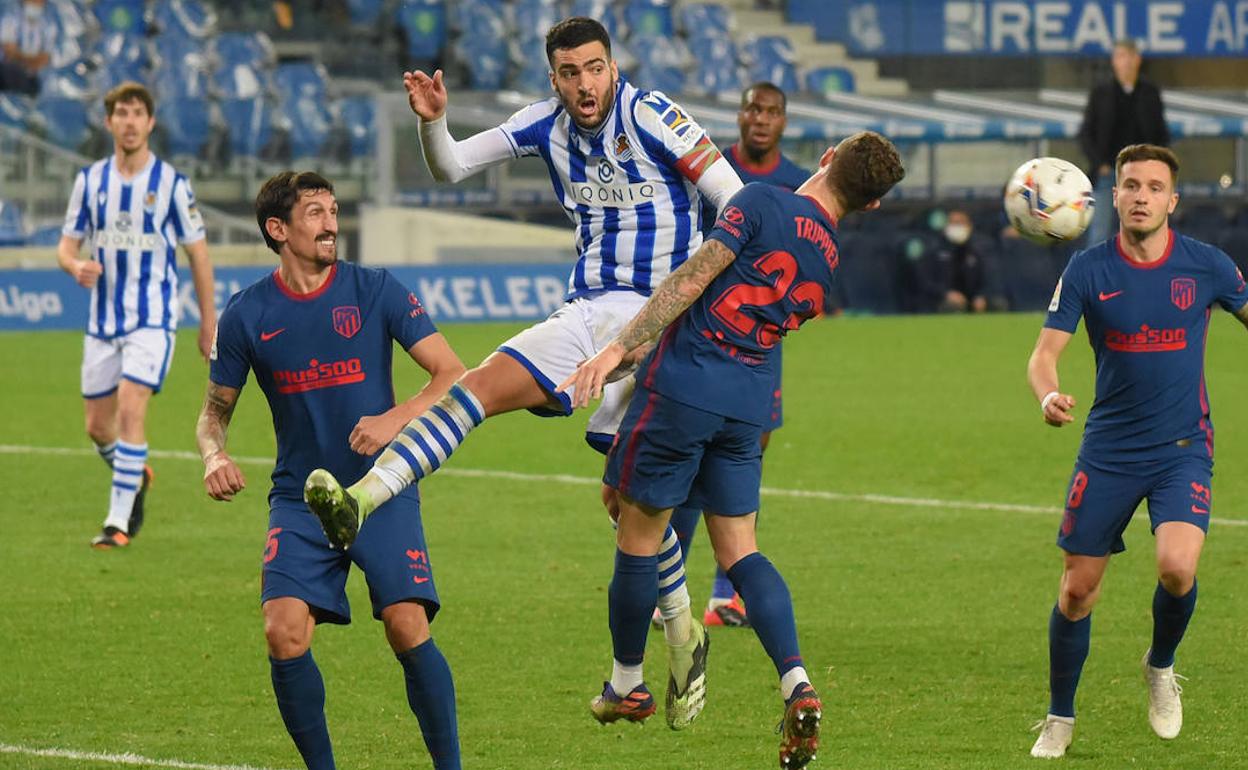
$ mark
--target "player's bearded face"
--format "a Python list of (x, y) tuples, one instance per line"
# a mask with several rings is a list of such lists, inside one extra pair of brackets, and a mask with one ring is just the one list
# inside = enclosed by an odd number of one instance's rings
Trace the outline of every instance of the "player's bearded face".
[(324, 266), (332, 265), (337, 259), (336, 242), (338, 231), (338, 206), (333, 195), (326, 190), (305, 192), (296, 204), (288, 231), (288, 244), (291, 251), (296, 257)]
[(556, 49), (552, 55), (552, 84), (564, 108), (581, 129), (594, 129), (601, 125), (610, 111), (615, 95), (618, 73), (616, 65), (600, 42), (592, 42), (570, 49)]
[(1178, 199), (1170, 169), (1164, 162), (1155, 160), (1126, 162), (1119, 175), (1118, 183), (1114, 190), (1115, 205), (1124, 232), (1138, 239), (1151, 234), (1168, 225), (1168, 217), (1173, 211)]
[(136, 152), (146, 145), (155, 123), (154, 117), (148, 114), (146, 107), (139, 99), (114, 104), (113, 114), (107, 116), (105, 120), (106, 127), (112, 135), (117, 146), (124, 152)]

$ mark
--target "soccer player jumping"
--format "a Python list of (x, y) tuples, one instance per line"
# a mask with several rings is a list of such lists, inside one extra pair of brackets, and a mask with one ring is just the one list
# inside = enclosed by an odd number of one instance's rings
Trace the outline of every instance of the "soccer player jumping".
[[(345, 584), (352, 562), (360, 567), (368, 583), (374, 617), (384, 622), (386, 638), (402, 667), (409, 705), (417, 718), (435, 769), (460, 769), (454, 686), (449, 666), (430, 634), (430, 624), (440, 607), (422, 527), (419, 492), (413, 487), (376, 510), (346, 553), (332, 547), (302, 500), (303, 479), (320, 463), (344, 475), (358, 476), (407, 421), (443, 396), (465, 369), (442, 335), (436, 331), (419, 299), (384, 271), (359, 267), (337, 260), (337, 207), (331, 183), (317, 174), (284, 172), (266, 181), (256, 199), (256, 216), (267, 244), (280, 256), (277, 270), (233, 297), (225, 308), (214, 347), (206, 399), (197, 426), (197, 441), (205, 464), (204, 487), (212, 498), (229, 502), (245, 485), (244, 475), (226, 451), (226, 430), (250, 369), (268, 401), (277, 438), (277, 455), (269, 498), (269, 525), (262, 570), (262, 605), (273, 687), (282, 718), (309, 770), (333, 770), (334, 758), (324, 712), (325, 686), (310, 648), (316, 623), (350, 623)], [(403, 404), (394, 404), (391, 364), (396, 341), (431, 378), (421, 392)]]
[(646, 695), (641, 670), (647, 627), (657, 596), (655, 571), (672, 508), (687, 501), (704, 511), (716, 559), (746, 603), (753, 628), (777, 670), (785, 705), (779, 763), (786, 770), (804, 767), (817, 751), (821, 703), (803, 666), (789, 590), (779, 572), (756, 548), (755, 525), (761, 479), (761, 432), (769, 417), (776, 351), (783, 336), (820, 313), (839, 261), (836, 224), (846, 213), (877, 208), (881, 199), (905, 174), (895, 146), (878, 134), (862, 131), (823, 153), (819, 170), (794, 192), (758, 183), (749, 184), (730, 200), (702, 248), (663, 282), (636, 317), (614, 339), (559, 386), (574, 393), (573, 405), (583, 406), (600, 395), (609, 376), (636, 351), (663, 333), (658, 344), (639, 366), (636, 389), (609, 455), (604, 481), (620, 493), (615, 570), (609, 593), (610, 626), (617, 667), (596, 703), (605, 709)]
[[(546, 416), (572, 414), (571, 399), (555, 387), (631, 320), (653, 288), (700, 246), (700, 197), (706, 195), (718, 210), (742, 184), (706, 133), (684, 111), (660, 92), (639, 90), (619, 76), (606, 30), (592, 18), (572, 17), (550, 28), (545, 42), (555, 96), (524, 107), (503, 124), (462, 141), (453, 140), (446, 126), (447, 93), (440, 74), (404, 73), (410, 106), (421, 119), (420, 140), (432, 173), (440, 180), (457, 181), (491, 166), (525, 156), (539, 156), (546, 162), (557, 198), (574, 225), (578, 258), (569, 281), (567, 303), (544, 321), (517, 334), (453, 386), (448, 396), (409, 424), (365, 476), (344, 491), (333, 474), (317, 471), (308, 478), (306, 498), (334, 544), (349, 545), (361, 520), (408, 485), (436, 471), (484, 418), (524, 408)], [(689, 671), (706, 655), (705, 630), (692, 618), (675, 532), (669, 532), (664, 546), (678, 564), (664, 575), (661, 601), (671, 673), (668, 724), (678, 730), (698, 713), (684, 705), (697, 702), (701, 694), (689, 691)], [(602, 406), (588, 420), (586, 440), (605, 452), (619, 424), (633, 383), (629, 379), (610, 385)], [(636, 722), (655, 710), (652, 700), (627, 716)]]
[(1196, 607), (1197, 565), (1210, 521), (1213, 432), (1203, 370), (1206, 337), (1213, 305), (1220, 305), (1248, 326), (1248, 294), (1243, 277), (1227, 255), (1215, 247), (1173, 232), (1167, 220), (1179, 201), (1176, 186), (1179, 163), (1172, 150), (1152, 145), (1131, 145), (1117, 155), (1114, 200), (1121, 224), (1117, 236), (1074, 254), (1059, 281), (1028, 367), (1028, 379), (1047, 423), (1058, 428), (1073, 421), (1074, 397), (1060, 390), (1057, 365), (1082, 316), (1096, 360), (1096, 392), (1073, 471), (1057, 542), (1065, 557), (1058, 598), (1049, 621), (1050, 705), (1030, 754), (1039, 758), (1063, 757), (1073, 739), (1075, 693), (1090, 644), (1091, 616), (1111, 554), (1125, 550), (1122, 535), (1139, 503), (1147, 498), (1159, 579), (1152, 598), (1153, 627), (1151, 645), (1141, 661), (1149, 697), (1148, 721), (1161, 739), (1177, 738), (1182, 726), (1181, 692), (1174, 669), (1175, 653)]

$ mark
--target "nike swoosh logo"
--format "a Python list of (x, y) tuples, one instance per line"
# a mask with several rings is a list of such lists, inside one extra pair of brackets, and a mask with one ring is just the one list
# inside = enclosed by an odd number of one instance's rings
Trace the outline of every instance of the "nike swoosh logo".
[(272, 332), (262, 332), (260, 335), (261, 341), (268, 341), (285, 331), (285, 327)]
[(1208, 515), (1209, 511), (1205, 509), (1202, 509), (1195, 505), (1192, 505), (1191, 508), (1192, 513), (1203, 515)]
[(414, 576), (413, 579), (414, 583), (418, 584), (422, 584), (429, 581), (429, 578), (423, 577)]
[(1100, 301), (1105, 301), (1122, 294), (1124, 290), (1120, 290), (1110, 293), (1100, 292), (1098, 296)]

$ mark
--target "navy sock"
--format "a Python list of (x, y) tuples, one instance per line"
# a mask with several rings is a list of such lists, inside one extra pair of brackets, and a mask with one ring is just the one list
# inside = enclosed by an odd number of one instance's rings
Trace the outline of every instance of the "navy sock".
[(609, 587), (609, 620), (615, 660), (624, 665), (637, 665), (643, 663), (647, 633), (651, 617), (657, 604), (658, 592), (657, 556), (632, 556), (617, 550), (614, 574)]
[(1088, 654), (1090, 643), (1091, 619), (1090, 615), (1078, 621), (1070, 621), (1062, 613), (1056, 604), (1050, 618), (1049, 629), (1050, 685), (1051, 698), (1049, 713), (1058, 716), (1074, 718), (1075, 714), (1074, 699), (1083, 666)]
[(759, 552), (753, 552), (731, 566), (727, 574), (748, 609), (751, 626), (782, 677), (789, 670), (802, 664), (791, 597), (785, 581), (769, 560)]
[(687, 563), (690, 550), (691, 542), (702, 514), (700, 509), (687, 506), (682, 506), (674, 509), (670, 520), (670, 525), (675, 531), (680, 544), (684, 559)]
[(450, 667), (431, 637), (424, 642), (396, 656), (403, 669), (409, 706), (417, 718), (427, 748), (437, 770), (459, 770), (461, 765), (457, 726), (455, 691)]
[(335, 766), (324, 710), (325, 691), (322, 677), (310, 650), (298, 657), (286, 660), (277, 660), (270, 657), (272, 682), (279, 710), (286, 727), (309, 770), (334, 770)]
[(1155, 667), (1164, 668), (1173, 665), (1175, 652), (1183, 637), (1188, 624), (1194, 612), (1197, 600), (1197, 585), (1195, 581), (1190, 591), (1182, 597), (1172, 596), (1159, 582), (1155, 590), (1152, 607), (1154, 624), (1149, 664)]

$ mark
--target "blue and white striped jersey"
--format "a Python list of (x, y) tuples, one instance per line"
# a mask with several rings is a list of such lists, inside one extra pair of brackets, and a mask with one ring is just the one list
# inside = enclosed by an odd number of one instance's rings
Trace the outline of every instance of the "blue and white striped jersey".
[(126, 181), (116, 170), (113, 155), (96, 162), (78, 173), (67, 207), (63, 235), (86, 242), (93, 258), (103, 264), (103, 271), (92, 293), (86, 334), (109, 339), (146, 326), (175, 331), (178, 314), (178, 278), (176, 268), (176, 245), (198, 242), (206, 236), (189, 182), (170, 165), (151, 155), (147, 166), (134, 177)]
[(659, 91), (641, 91), (620, 77), (613, 109), (595, 133), (579, 128), (555, 97), (524, 107), (497, 129), (506, 139), (513, 157), (540, 156), (547, 162), (555, 195), (576, 227), (577, 262), (569, 280), (568, 299), (605, 290), (629, 290), (647, 294), (700, 247), (702, 218), (697, 181), (722, 156), (705, 131), (680, 107)]

